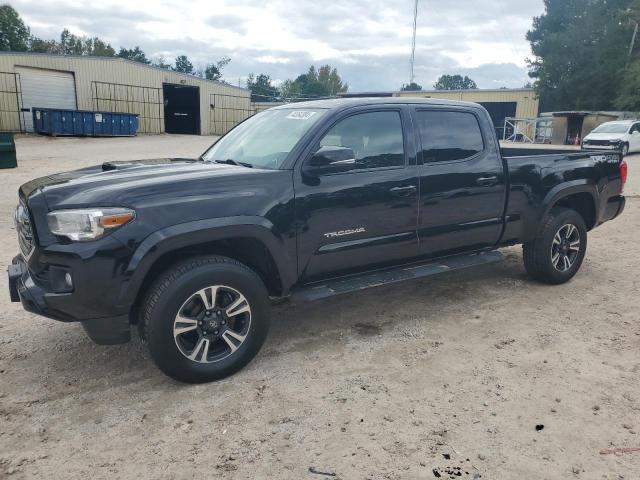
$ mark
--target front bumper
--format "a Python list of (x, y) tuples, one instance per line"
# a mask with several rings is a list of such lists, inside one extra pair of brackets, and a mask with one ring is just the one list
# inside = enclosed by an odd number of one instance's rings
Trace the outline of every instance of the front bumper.
[(108, 317), (85, 319), (76, 317), (67, 310), (59, 308), (65, 305), (74, 305), (73, 293), (55, 293), (49, 292), (35, 283), (22, 256), (16, 256), (8, 269), (9, 294), (12, 302), (21, 302), (24, 309), (30, 312), (60, 321), (68, 322), (79, 321), (90, 338), (98, 344), (116, 344), (125, 343), (130, 340), (130, 324), (128, 315), (121, 315)]
[(583, 150), (598, 150), (602, 151), (603, 150), (620, 151), (622, 146), (617, 144), (613, 145), (595, 145), (583, 144), (582, 147)]

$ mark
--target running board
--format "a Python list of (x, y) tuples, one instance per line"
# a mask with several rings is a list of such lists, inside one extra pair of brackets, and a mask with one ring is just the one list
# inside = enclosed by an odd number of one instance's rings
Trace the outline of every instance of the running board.
[(491, 251), (490, 252), (450, 257), (429, 263), (416, 265), (404, 265), (399, 267), (331, 280), (323, 284), (313, 284), (303, 287), (299, 290), (292, 292), (292, 300), (297, 301), (312, 301), (366, 289), (439, 274), (475, 266), (490, 264), (502, 261), (504, 257), (499, 251)]

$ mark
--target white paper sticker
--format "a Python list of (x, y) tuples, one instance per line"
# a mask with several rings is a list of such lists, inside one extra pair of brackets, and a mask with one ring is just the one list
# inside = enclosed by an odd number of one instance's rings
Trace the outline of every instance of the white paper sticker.
[(40, 120), (41, 116), (41, 115), (40, 111), (36, 110), (36, 119), (39, 120)]
[(292, 112), (288, 114), (286, 118), (291, 119), (302, 120), (306, 120), (310, 118), (318, 112), (312, 111), (292, 111)]
[(96, 113), (95, 116), (95, 122), (100, 123), (102, 122), (102, 114), (100, 113)]

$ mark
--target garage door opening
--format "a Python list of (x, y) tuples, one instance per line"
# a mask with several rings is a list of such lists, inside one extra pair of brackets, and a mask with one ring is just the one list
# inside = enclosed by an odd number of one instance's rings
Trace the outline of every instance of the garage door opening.
[(22, 94), (22, 101), (21, 112), (23, 112), (26, 131), (33, 132), (32, 110), (34, 107), (73, 110), (77, 109), (75, 79), (73, 73), (62, 71), (16, 66), (16, 73), (19, 74)]
[(163, 83), (164, 108), (165, 128), (166, 133), (200, 135), (200, 102), (199, 87), (193, 86)]
[[(516, 117), (517, 103), (515, 102), (479, 102), (488, 112), (492, 120), (497, 135), (499, 139), (505, 138), (505, 118), (510, 117)], [(513, 131), (507, 131), (506, 134), (507, 137), (513, 134)]]

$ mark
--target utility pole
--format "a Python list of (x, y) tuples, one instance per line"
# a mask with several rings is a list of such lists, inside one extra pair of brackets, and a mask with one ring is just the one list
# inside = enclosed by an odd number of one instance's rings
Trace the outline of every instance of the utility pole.
[(417, 23), (418, 1), (420, 0), (415, 0), (414, 5), (413, 33), (412, 42), (412, 47), (410, 67), (410, 77), (409, 84), (414, 83), (414, 69), (415, 53), (416, 33)]

